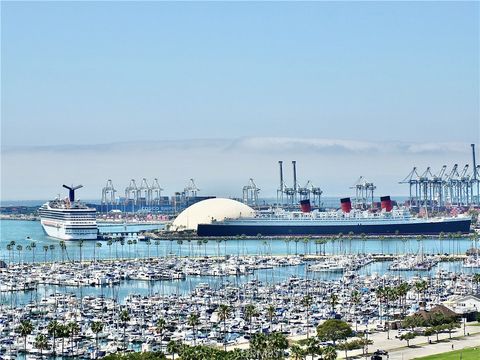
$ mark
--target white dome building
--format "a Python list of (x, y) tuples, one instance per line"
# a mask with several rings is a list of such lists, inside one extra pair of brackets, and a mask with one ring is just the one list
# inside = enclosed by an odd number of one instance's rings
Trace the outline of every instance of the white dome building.
[(226, 218), (252, 217), (256, 212), (250, 207), (240, 202), (231, 199), (221, 198), (212, 198), (195, 203), (180, 213), (174, 221), (170, 229), (175, 231), (192, 230), (197, 230), (198, 224), (210, 224), (213, 220), (220, 221)]

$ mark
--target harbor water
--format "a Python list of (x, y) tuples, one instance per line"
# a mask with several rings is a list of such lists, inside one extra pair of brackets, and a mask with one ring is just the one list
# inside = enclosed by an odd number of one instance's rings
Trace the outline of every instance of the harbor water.
[[(7, 263), (16, 262), (38, 262), (71, 261), (101, 259), (139, 259), (149, 257), (191, 256), (258, 255), (313, 254), (325, 252), (329, 254), (348, 254), (367, 253), (388, 254), (419, 253), (463, 254), (474, 245), (469, 238), (440, 239), (436, 238), (406, 239), (365, 239), (345, 238), (332, 240), (323, 245), (316, 244), (314, 240), (285, 241), (285, 239), (245, 239), (235, 238), (224, 240), (211, 239), (207, 241), (185, 240), (160, 240), (149, 243), (136, 239), (134, 234), (141, 230), (150, 230), (164, 225), (100, 225), (100, 231), (131, 233), (122, 246), (118, 241), (110, 244), (106, 241), (85, 241), (80, 248), (78, 241), (65, 242), (66, 249), (62, 251), (58, 240), (45, 236), (39, 222), (35, 221), (1, 220), (0, 258)], [(126, 280), (115, 286), (78, 287), (58, 286), (40, 286), (34, 291), (7, 293), (0, 294), (0, 303), (24, 304), (36, 297), (42, 298), (56, 292), (72, 292), (79, 296), (84, 295), (98, 296), (103, 295), (115, 298), (121, 303), (126, 296), (133, 293), (142, 295), (157, 294), (185, 294), (190, 292), (201, 283), (207, 283), (212, 289), (219, 288), (227, 283), (235, 285), (255, 279), (268, 284), (284, 281), (292, 276), (305, 277), (322, 280), (332, 280), (341, 278), (344, 274), (332, 272), (307, 272), (305, 263), (300, 265), (256, 270), (253, 274), (237, 276), (188, 276), (184, 279), (155, 281)], [(432, 275), (441, 269), (461, 273), (472, 273), (473, 269), (462, 267), (461, 261), (439, 263), (429, 271), (389, 271), (390, 261), (372, 263), (358, 270), (359, 275), (394, 273), (400, 277), (423, 276)], [(15, 242), (14, 250), (8, 251), (7, 246), (11, 241)], [(17, 245), (21, 245), (21, 250), (17, 250)]]

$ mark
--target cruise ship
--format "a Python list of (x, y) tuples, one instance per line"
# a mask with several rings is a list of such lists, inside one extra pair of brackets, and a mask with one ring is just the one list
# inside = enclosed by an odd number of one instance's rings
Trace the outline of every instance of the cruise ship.
[(255, 216), (232, 219), (226, 219), (198, 225), (196, 233), (200, 236), (256, 236), (260, 234), (264, 236), (305, 236), (349, 234), (382, 235), (437, 235), (441, 233), (466, 233), (470, 232), (471, 218), (463, 215), (458, 215), (454, 217), (414, 217), (407, 208), (394, 207), (389, 195), (381, 198), (381, 212), (352, 209), (350, 198), (341, 198), (341, 209), (336, 211), (312, 211), (309, 200), (304, 200), (300, 203), (301, 211), (286, 211), (282, 209), (274, 209), (270, 211), (256, 211)]
[(96, 209), (87, 207), (85, 204), (75, 200), (75, 191), (81, 188), (83, 185), (71, 186), (62, 185), (69, 190), (69, 196), (64, 199), (57, 198), (42, 205), (39, 210), (39, 213), (42, 226), (46, 234), (51, 237), (63, 240), (93, 240), (97, 239), (98, 233), (96, 218)]

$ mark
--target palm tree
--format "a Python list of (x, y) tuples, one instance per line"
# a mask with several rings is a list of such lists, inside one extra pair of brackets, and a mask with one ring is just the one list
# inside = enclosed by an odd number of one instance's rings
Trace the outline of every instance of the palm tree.
[(49, 322), (47, 326), (48, 333), (53, 336), (53, 355), (55, 358), (56, 354), (56, 339), (60, 325), (56, 320), (53, 320)]
[(322, 355), (322, 347), (320, 346), (320, 342), (318, 338), (317, 337), (307, 338), (306, 345), (307, 347), (305, 352), (307, 356), (309, 354), (311, 355), (311, 359), (313, 360), (315, 355)]
[(159, 257), (159, 248), (160, 242), (159, 240), (155, 240), (154, 245), (155, 243), (156, 249), (156, 253), (158, 259)]
[(480, 281), (480, 273), (477, 273), (473, 275), (472, 282), (476, 284), (476, 288), (477, 292), (478, 293)]
[(28, 251), (31, 251), (32, 250), (30, 245), (27, 245), (25, 249)]
[(145, 242), (147, 246), (147, 258), (150, 258), (150, 247), (151, 243), (150, 239), (147, 239)]
[[(351, 292), (351, 302), (354, 308), (353, 311), (355, 308), (360, 302), (361, 297), (359, 291), (355, 290)], [(355, 328), (357, 332), (358, 330), (358, 320), (359, 319), (355, 318)], [(356, 313), (358, 312), (354, 311), (354, 314), (358, 314)]]
[(133, 243), (133, 242), (130, 238), (127, 242), (128, 248), (128, 257), (131, 258), (131, 246)]
[(322, 349), (322, 359), (325, 360), (333, 360), (337, 359), (337, 355), (336, 350), (334, 346), (328, 346)]
[(418, 300), (420, 303), (420, 294), (426, 292), (424, 291), (428, 288), (428, 284), (427, 281), (423, 280), (420, 280), (414, 283), (415, 291), (417, 292), (418, 296)]
[(267, 316), (269, 320), (270, 324), (270, 331), (272, 331), (272, 321), (276, 314), (276, 310), (275, 306), (271, 305), (270, 304), (267, 308)]
[(123, 237), (120, 241), (121, 249), (122, 260), (124, 257), (124, 251), (123, 251), (125, 243), (125, 239), (124, 241)]
[(123, 325), (123, 344), (124, 352), (125, 354), (126, 346), (126, 334), (125, 336), (126, 329), (126, 325), (129, 320), (130, 322), (130, 318), (128, 310), (124, 310), (120, 312), (119, 318)]
[(32, 333), (33, 329), (33, 327), (32, 323), (28, 320), (22, 320), (20, 324), (19, 331), (21, 335), (24, 339), (24, 353), (26, 353), (26, 339), (28, 335)]
[(47, 337), (43, 334), (38, 334), (35, 339), (35, 345), (34, 343), (35, 348), (39, 349), (40, 351), (40, 357), (43, 358), (43, 350), (47, 350), (48, 348), (48, 342)]
[(132, 243), (134, 246), (134, 256), (135, 258), (138, 254), (137, 244), (137, 240), (135, 238), (134, 240), (133, 238)]
[[(101, 242), (97, 242), (95, 245), (94, 249), (97, 248), (98, 248), (98, 252), (99, 252), (101, 247), (102, 247), (102, 243)], [(98, 253), (97, 259), (98, 259), (100, 254)], [(95, 259), (95, 254), (94, 257)]]
[(166, 323), (165, 319), (161, 318), (160, 317), (157, 321), (156, 326), (157, 333), (158, 331), (160, 335), (160, 347), (162, 350), (163, 346), (163, 334), (166, 327)]
[(309, 295), (307, 295), (302, 299), (301, 304), (305, 307), (306, 317), (306, 324), (307, 340), (309, 337), (309, 310), (312, 303), (312, 297)]
[(46, 263), (46, 258), (49, 247), (46, 245), (43, 246), (44, 254), (44, 263)]
[(183, 240), (179, 239), (178, 241), (177, 239), (177, 243), (179, 246), (179, 255), (181, 258), (182, 254), (182, 250)]
[(32, 242), (30, 245), (30, 246), (32, 250), (32, 261), (34, 264), (35, 260), (35, 251), (37, 246), (35, 242)]
[(295, 255), (298, 255), (298, 242), (301, 240), (298, 238), (296, 238), (294, 239), (295, 243)]
[(51, 261), (53, 264), (54, 260), (54, 255), (55, 245), (51, 244), (52, 245), (49, 245), (50, 254), (51, 258)]
[(287, 251), (287, 255), (290, 255), (290, 245), (291, 239), (288, 238), (283, 241), (286, 243)]
[(207, 245), (208, 241), (207, 239), (203, 239), (202, 242), (204, 245), (204, 254), (206, 258), (207, 255)]
[(246, 319), (249, 323), (249, 334), (251, 338), (252, 323), (253, 317), (258, 315), (255, 307), (253, 304), (248, 304), (245, 306), (244, 313)]
[(18, 252), (19, 263), (21, 263), (21, 251), (23, 250), (23, 246), (22, 245), (18, 245), (17, 244), (16, 249)]
[(338, 295), (332, 292), (330, 296), (330, 297), (329, 301), (332, 308), (332, 316), (335, 312), (335, 308), (338, 303)]
[(112, 259), (111, 250), (111, 246), (113, 245), (113, 241), (111, 239), (107, 241), (107, 245), (109, 248), (109, 257), (110, 261)]
[(64, 262), (64, 252), (66, 247), (65, 242), (66, 241), (61, 240), (59, 243), (59, 244), (61, 251), (62, 258), (62, 262)]
[(64, 340), (70, 336), (70, 334), (68, 326), (63, 324), (59, 324), (59, 326), (57, 330), (57, 338), (60, 338), (62, 342), (61, 347), (61, 354), (63, 358), (64, 352)]
[(167, 344), (167, 352), (172, 355), (172, 360), (176, 359), (175, 358), (175, 353), (177, 353), (178, 352), (180, 347), (178, 343), (176, 341), (172, 340)]
[(68, 331), (70, 335), (71, 339), (70, 344), (71, 342), (72, 349), (72, 353), (73, 351), (73, 345), (74, 339), (73, 341), (74, 336), (78, 334), (80, 332), (80, 328), (77, 322), (75, 321), (70, 321), (67, 325)]
[(98, 334), (103, 331), (103, 327), (104, 327), (103, 323), (100, 321), (95, 321), (91, 323), (91, 329), (95, 334), (96, 349), (95, 358), (96, 360), (98, 357)]
[(82, 252), (83, 244), (83, 240), (80, 240), (78, 244), (79, 248), (79, 259), (81, 265), (82, 263)]
[(199, 315), (196, 313), (192, 313), (189, 317), (187, 322), (189, 326), (191, 326), (193, 330), (194, 344), (195, 347), (196, 345), (196, 327), (200, 324)]
[(14, 255), (15, 257), (14, 250), (13, 252), (16, 242), (12, 240), (7, 246), (7, 250), (8, 250), (12, 253), (10, 254), (12, 257), (12, 262), (14, 262)]
[(298, 345), (297, 344), (293, 344), (290, 348), (290, 350), (292, 357), (293, 360), (301, 360), (305, 359), (306, 354), (304, 350)]
[(230, 315), (231, 310), (230, 306), (224, 304), (220, 304), (218, 308), (218, 316), (220, 321), (223, 321), (224, 333), (224, 349), (226, 352), (226, 321), (227, 319)]

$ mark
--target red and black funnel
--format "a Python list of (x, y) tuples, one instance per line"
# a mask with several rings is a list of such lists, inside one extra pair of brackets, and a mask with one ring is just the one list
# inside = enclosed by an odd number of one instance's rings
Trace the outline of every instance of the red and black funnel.
[(351, 210), (352, 209), (351, 202), (350, 198), (342, 198), (341, 200), (340, 198), (341, 208), (344, 213), (349, 213)]
[(390, 198), (390, 196), (384, 196), (380, 198), (381, 202), (381, 209), (387, 211), (385, 212), (390, 212), (393, 208), (392, 202)]
[(311, 212), (311, 207), (310, 200), (308, 199), (304, 199), (306, 200), (301, 200), (300, 203), (301, 210), (303, 213), (307, 213)]

